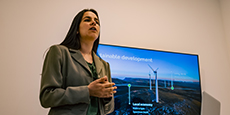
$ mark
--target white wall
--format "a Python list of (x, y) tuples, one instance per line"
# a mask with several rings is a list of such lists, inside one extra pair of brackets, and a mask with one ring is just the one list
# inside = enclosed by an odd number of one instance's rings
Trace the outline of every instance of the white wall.
[(229, 56), (230, 58), (230, 12), (229, 14), (230, 10), (230, 0), (220, 0), (221, 9), (222, 13), (221, 11), (223, 19), (223, 25), (225, 32), (225, 37), (227, 41), (226, 42), (228, 46), (228, 50)]
[[(227, 44), (230, 40), (229, 35), (224, 34), (224, 28), (227, 28), (229, 34), (229, 26), (225, 27), (222, 18), (222, 14), (220, 6), (224, 6), (227, 9), (225, 5), (220, 5), (219, 0), (134, 0), (130, 1), (126, 0), (99, 0), (95, 1), (83, 0), (41, 0), (37, 1), (25, 0), (0, 0), (0, 65), (0, 74), (1, 78), (0, 85), (0, 103), (0, 115), (45, 115), (48, 109), (44, 109), (40, 106), (39, 99), (40, 76), (43, 60), (43, 55), (45, 51), (50, 45), (60, 43), (64, 38), (68, 30), (73, 18), (77, 12), (84, 8), (95, 8), (99, 13), (101, 24), (101, 43), (106, 43), (154, 49), (159, 49), (192, 53), (197, 53), (200, 57), (200, 65), (202, 86), (202, 90), (207, 92), (221, 102), (221, 115), (228, 115), (230, 112), (229, 106), (230, 100), (229, 85), (230, 77), (228, 73), (230, 69)], [(227, 14), (225, 9), (223, 14)]]

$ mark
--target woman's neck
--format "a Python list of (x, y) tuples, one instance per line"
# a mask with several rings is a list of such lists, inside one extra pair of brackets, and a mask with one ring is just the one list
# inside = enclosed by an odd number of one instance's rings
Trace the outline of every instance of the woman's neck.
[(93, 61), (92, 54), (92, 50), (94, 42), (81, 42), (81, 46), (80, 50), (82, 55), (87, 62), (92, 63)]

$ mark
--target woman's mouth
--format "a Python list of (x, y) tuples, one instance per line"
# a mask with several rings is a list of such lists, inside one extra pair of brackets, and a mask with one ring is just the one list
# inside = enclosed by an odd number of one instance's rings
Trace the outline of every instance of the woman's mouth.
[(92, 27), (88, 30), (93, 30), (97, 31), (98, 30), (94, 27)]

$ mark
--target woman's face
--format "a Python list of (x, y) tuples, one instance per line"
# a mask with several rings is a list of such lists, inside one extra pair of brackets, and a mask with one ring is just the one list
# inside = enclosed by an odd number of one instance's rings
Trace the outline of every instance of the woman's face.
[(81, 38), (81, 40), (91, 40), (95, 41), (98, 37), (99, 36), (100, 28), (98, 17), (92, 12), (90, 11), (86, 11), (88, 12), (85, 12), (80, 23), (79, 27), (79, 31)]

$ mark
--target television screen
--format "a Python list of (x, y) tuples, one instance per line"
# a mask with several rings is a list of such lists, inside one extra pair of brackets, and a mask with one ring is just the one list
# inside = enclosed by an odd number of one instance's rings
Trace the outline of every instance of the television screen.
[(116, 84), (117, 88), (117, 92), (114, 96), (115, 100), (115, 111), (109, 115), (200, 115), (201, 111), (201, 92), (200, 79), (199, 68), (198, 55), (194, 54), (172, 52), (138, 48), (104, 44), (99, 44), (98, 51), (99, 56), (110, 64), (111, 73), (112, 81)]

